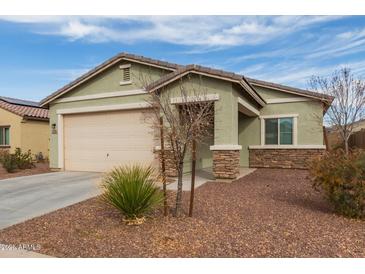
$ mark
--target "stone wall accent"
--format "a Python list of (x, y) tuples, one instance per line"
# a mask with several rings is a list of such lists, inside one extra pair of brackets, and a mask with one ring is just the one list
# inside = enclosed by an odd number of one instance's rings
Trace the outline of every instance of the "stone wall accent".
[[(171, 177), (177, 177), (177, 172), (173, 158), (173, 154), (171, 150), (166, 150), (164, 151), (165, 159), (165, 164), (166, 176)], [(161, 159), (160, 154), (161, 156), (160, 150), (156, 150), (155, 152), (156, 158), (157, 156), (160, 164), (160, 171), (161, 169)]]
[(220, 179), (236, 179), (239, 174), (239, 170), (240, 164), (239, 166), (240, 158), (240, 151), (238, 150), (214, 150), (213, 153), (213, 174), (215, 178)]
[(323, 155), (326, 149), (249, 149), (249, 166), (253, 168), (285, 168), (308, 169), (308, 163), (314, 158)]

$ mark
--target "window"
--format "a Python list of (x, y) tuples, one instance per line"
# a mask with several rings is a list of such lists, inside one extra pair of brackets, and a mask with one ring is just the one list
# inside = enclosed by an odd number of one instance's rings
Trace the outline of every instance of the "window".
[(10, 128), (8, 127), (0, 127), (0, 146), (9, 146), (10, 142)]
[(293, 118), (291, 117), (287, 117), (283, 118), (275, 118), (265, 119), (265, 145), (292, 145), (293, 143)]

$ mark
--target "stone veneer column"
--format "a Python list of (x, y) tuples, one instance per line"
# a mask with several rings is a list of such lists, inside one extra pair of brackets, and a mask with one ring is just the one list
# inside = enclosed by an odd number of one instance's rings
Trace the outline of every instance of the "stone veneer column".
[[(171, 177), (177, 177), (177, 170), (175, 166), (173, 158), (173, 154), (171, 150), (166, 149), (164, 152), (165, 158), (165, 168), (166, 176)], [(162, 162), (161, 155), (161, 151), (159, 147), (158, 146), (155, 150), (155, 157), (158, 159), (159, 163), (159, 168), (161, 169)]]
[(216, 145), (211, 147), (211, 149), (213, 152), (213, 174), (216, 179), (235, 179), (239, 175), (240, 161), (240, 154), (241, 146), (237, 145)]

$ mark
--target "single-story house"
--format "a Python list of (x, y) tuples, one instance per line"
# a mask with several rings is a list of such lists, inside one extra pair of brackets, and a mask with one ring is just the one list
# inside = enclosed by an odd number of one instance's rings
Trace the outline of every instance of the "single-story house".
[(29, 101), (6, 97), (0, 97), (0, 149), (4, 150), (5, 149), (12, 153), (16, 148), (20, 148), (23, 151), (31, 150), (32, 154), (36, 155), (37, 154), (42, 153), (43, 157), (48, 157), (49, 153), (49, 136), (50, 138), (49, 124), (48, 109), (40, 107), (38, 102)]
[[(197, 168), (211, 168), (216, 178), (236, 178), (240, 167), (269, 167), (304, 168), (308, 159), (324, 152), (322, 117), (334, 98), (325, 95), (305, 90), (249, 78), (233, 73), (195, 65), (184, 66), (125, 53), (121, 53), (113, 57), (47, 97), (41, 101), (41, 106), (49, 108), (52, 132), (50, 142), (50, 168), (84, 171), (105, 171), (116, 165), (137, 162), (146, 164), (156, 162), (155, 148), (158, 144), (151, 132), (151, 126), (146, 123), (143, 117), (148, 111), (149, 105), (146, 101), (150, 93), (158, 91), (175, 92), (180, 81), (193, 81), (197, 77), (207, 91), (205, 98), (214, 101), (214, 136), (208, 144), (201, 144), (198, 149)], [(179, 98), (172, 98), (171, 103), (179, 102)]]
[[(361, 148), (365, 148), (365, 142), (361, 140), (365, 139), (362, 137), (364, 133), (365, 129), (365, 119), (361, 119), (357, 121), (356, 121), (352, 124), (353, 130), (352, 128), (352, 133), (349, 139), (349, 146), (353, 148), (356, 147)], [(344, 142), (342, 138), (339, 130), (336, 126), (334, 126), (326, 128), (328, 144), (329, 149), (344, 148)]]

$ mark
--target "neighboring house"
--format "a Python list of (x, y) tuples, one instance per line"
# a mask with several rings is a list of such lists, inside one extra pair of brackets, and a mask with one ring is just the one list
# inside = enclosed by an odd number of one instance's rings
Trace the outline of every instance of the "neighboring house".
[(37, 154), (42, 153), (44, 157), (48, 157), (49, 153), (49, 139), (50, 135), (49, 126), (48, 109), (41, 108), (37, 102), (23, 100), (6, 97), (0, 97), (0, 149), (5, 149), (14, 152), (16, 148), (20, 148), (24, 151), (31, 150), (32, 154)]
[[(197, 76), (208, 92), (206, 99), (215, 101), (215, 112), (214, 135), (209, 144), (200, 144), (197, 164), (199, 168), (212, 168), (214, 176), (218, 178), (235, 178), (239, 172), (239, 167), (268, 167), (305, 168), (307, 160), (317, 155), (322, 154), (325, 148), (323, 141), (322, 117), (334, 98), (325, 95), (281, 85), (248, 78), (232, 73), (195, 65), (182, 66), (125, 53), (121, 53), (105, 62), (69, 84), (55, 92), (41, 101), (41, 107), (49, 107), (52, 131), (50, 146), (50, 164), (52, 168), (86, 171), (106, 171), (116, 165), (136, 162), (148, 164), (156, 163), (154, 149), (159, 143), (152, 137), (151, 128), (143, 118), (148, 110), (148, 93), (163, 90), (163, 92), (176, 92), (180, 80), (194, 82)], [(173, 98), (172, 103), (178, 104), (180, 98)], [(146, 87), (141, 79), (149, 79)]]
[[(352, 147), (358, 147), (365, 148), (363, 143), (360, 131), (365, 131), (365, 118), (360, 120), (353, 123), (353, 127), (352, 136), (350, 136), (349, 142), (349, 146)], [(328, 145), (330, 149), (336, 149), (334, 148), (344, 147), (343, 140), (337, 127), (335, 126), (326, 129), (327, 133)], [(359, 146), (358, 142), (362, 144)], [(360, 138), (360, 141), (356, 140)], [(360, 137), (355, 137), (355, 136), (359, 136)]]

